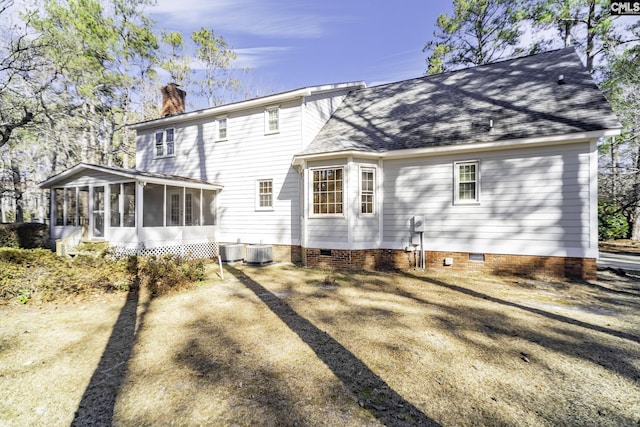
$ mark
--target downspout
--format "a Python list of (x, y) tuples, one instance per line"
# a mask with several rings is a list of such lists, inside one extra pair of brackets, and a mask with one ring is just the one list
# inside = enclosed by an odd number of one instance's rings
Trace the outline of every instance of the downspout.
[(376, 207), (378, 215), (378, 233), (377, 246), (380, 250), (382, 245), (383, 240), (384, 224), (384, 213), (383, 209), (384, 203), (384, 181), (383, 168), (384, 162), (381, 157), (378, 161), (377, 179), (376, 186), (374, 194), (377, 194)]
[(300, 205), (301, 213), (301, 232), (300, 241), (303, 251), (307, 246), (307, 238), (308, 232), (307, 228), (308, 224), (307, 217), (308, 219), (308, 201), (307, 192), (309, 188), (309, 177), (307, 164), (306, 160), (303, 160), (301, 166), (302, 177), (300, 193), (301, 197), (301, 207)]

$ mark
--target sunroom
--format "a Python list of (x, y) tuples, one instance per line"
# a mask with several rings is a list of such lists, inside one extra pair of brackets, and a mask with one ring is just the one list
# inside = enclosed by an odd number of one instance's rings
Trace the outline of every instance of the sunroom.
[(81, 163), (39, 184), (41, 188), (50, 190), (50, 237), (57, 242), (64, 242), (65, 248), (73, 247), (81, 241), (106, 241), (116, 253), (121, 255), (146, 253), (159, 254), (168, 252), (182, 254), (193, 253), (204, 256), (213, 256), (215, 249), (217, 219), (216, 210), (216, 196), (223, 186), (216, 184), (178, 176), (142, 172), (135, 170)]

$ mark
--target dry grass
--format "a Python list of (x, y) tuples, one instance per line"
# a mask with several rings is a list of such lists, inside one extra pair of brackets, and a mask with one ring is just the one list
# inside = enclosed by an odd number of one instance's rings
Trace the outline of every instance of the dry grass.
[(227, 266), (224, 282), (210, 272), (210, 280), (196, 290), (154, 299), (145, 294), (78, 305), (0, 308), (0, 389), (6, 397), (0, 400), (0, 424), (19, 425), (109, 424), (118, 425), (326, 425), (337, 426), (437, 424), (448, 425), (639, 425), (640, 413), (640, 283), (605, 272), (597, 283), (548, 282), (489, 276), (434, 275), (423, 273), (331, 273), (332, 281), (326, 281), (327, 272), (283, 266), (259, 267)]

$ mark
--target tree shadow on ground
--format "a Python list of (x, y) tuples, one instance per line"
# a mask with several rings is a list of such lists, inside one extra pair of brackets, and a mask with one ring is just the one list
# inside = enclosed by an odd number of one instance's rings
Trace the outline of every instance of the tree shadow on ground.
[(363, 362), (328, 334), (315, 326), (308, 320), (300, 315), (285, 302), (241, 271), (228, 265), (227, 270), (232, 273), (241, 283), (249, 289), (275, 314), (313, 350), (316, 354), (357, 398), (360, 405), (385, 425), (418, 425), (435, 426), (440, 425), (401, 396)]
[(75, 413), (71, 426), (111, 426), (113, 421), (113, 413), (119, 390), (127, 373), (127, 367), (136, 338), (137, 310), (140, 297), (140, 291), (134, 288), (129, 292), (125, 303), (121, 310), (99, 363), (92, 376)]
[(537, 308), (531, 307), (495, 297), (476, 291), (452, 284), (447, 283), (431, 278), (426, 278), (408, 273), (403, 273), (407, 277), (423, 281), (455, 291), (459, 292), (472, 297), (515, 308), (546, 317), (550, 319), (581, 327), (606, 334), (611, 336), (628, 340), (636, 343), (640, 343), (640, 337), (626, 332), (585, 322), (565, 316), (553, 313)]
[[(640, 371), (634, 363), (630, 362), (634, 358), (625, 352), (629, 344), (615, 346), (598, 338), (590, 332), (600, 333), (616, 338), (640, 344), (640, 337), (626, 332), (578, 320), (573, 318), (488, 295), (484, 293), (431, 278), (422, 277), (409, 273), (402, 273), (407, 277), (464, 294), (473, 298), (485, 300), (492, 303), (526, 312), (578, 328), (572, 329), (562, 326), (553, 326), (549, 328), (549, 332), (560, 334), (565, 338), (558, 338), (550, 334), (526, 329), (526, 325), (520, 325), (525, 328), (523, 332), (517, 333), (522, 337), (556, 351), (561, 352), (590, 361), (607, 369), (616, 372), (636, 382), (640, 377)], [(508, 335), (512, 334), (511, 327), (498, 319), (493, 322), (488, 321), (500, 311), (486, 309), (484, 313), (477, 309), (471, 310), (461, 313), (458, 307), (451, 307), (445, 304), (436, 304), (453, 316), (463, 316), (474, 324), (483, 325), (495, 334)], [(423, 303), (434, 304), (405, 292), (404, 296)], [(448, 329), (459, 333), (456, 328), (452, 327)]]

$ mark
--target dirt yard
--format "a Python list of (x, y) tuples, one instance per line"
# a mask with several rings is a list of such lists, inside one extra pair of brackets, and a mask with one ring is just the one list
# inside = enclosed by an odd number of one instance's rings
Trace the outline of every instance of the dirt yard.
[(153, 299), (143, 293), (58, 305), (0, 307), (0, 425), (17, 426), (90, 425), (142, 426), (163, 425), (279, 426), (512, 425), (541, 426), (571, 425), (636, 426), (640, 424), (640, 281), (633, 277), (619, 277), (604, 271), (596, 283), (570, 283), (487, 276), (436, 275), (425, 273), (335, 273), (284, 266), (262, 267), (228, 266), (222, 281), (211, 268), (210, 279), (196, 290)]

